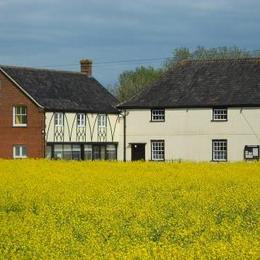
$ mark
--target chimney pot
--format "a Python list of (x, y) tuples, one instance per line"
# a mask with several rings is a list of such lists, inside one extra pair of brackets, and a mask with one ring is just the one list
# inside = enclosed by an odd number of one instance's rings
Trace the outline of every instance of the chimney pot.
[(83, 59), (80, 61), (81, 69), (81, 73), (84, 73), (85, 74), (89, 77), (93, 76), (92, 75), (92, 60), (87, 59)]

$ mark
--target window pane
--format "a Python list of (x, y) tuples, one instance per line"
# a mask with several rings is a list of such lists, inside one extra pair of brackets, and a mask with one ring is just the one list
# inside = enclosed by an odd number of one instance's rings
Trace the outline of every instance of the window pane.
[(20, 146), (15, 146), (15, 156), (18, 157), (20, 156)]
[(27, 148), (25, 146), (21, 146), (21, 154), (23, 157), (27, 156)]
[(54, 158), (57, 159), (62, 159), (63, 155), (62, 157), (63, 149), (62, 145), (54, 145)]
[(108, 160), (116, 160), (117, 155), (116, 146), (117, 145), (107, 145), (107, 156), (106, 156)]
[(87, 160), (92, 160), (92, 146), (90, 145), (85, 145), (84, 148), (84, 159)]
[(51, 159), (52, 157), (52, 147), (48, 145), (49, 146), (46, 146), (45, 152), (45, 156), (47, 159)]
[(63, 159), (67, 160), (71, 160), (72, 158), (72, 150), (71, 145), (63, 145)]
[(75, 160), (80, 160), (81, 158), (81, 146), (79, 145), (73, 145), (72, 148), (72, 159)]

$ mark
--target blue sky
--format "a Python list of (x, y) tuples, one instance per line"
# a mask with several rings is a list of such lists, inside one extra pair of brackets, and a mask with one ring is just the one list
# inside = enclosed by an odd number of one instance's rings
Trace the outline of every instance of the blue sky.
[(153, 58), (162, 58), (171, 56), (172, 50), (179, 47), (188, 47), (193, 49), (199, 46), (212, 47), (237, 45), (239, 47), (254, 50), (260, 49), (260, 0), (254, 0), (149, 0), (31, 0), (0, 0), (0, 64), (44, 67), (67, 70), (79, 70), (79, 59), (84, 58), (91, 58), (94, 62), (93, 75), (105, 85), (115, 83), (120, 73), (125, 70), (134, 68), (139, 65), (145, 65), (160, 66), (162, 60), (124, 62), (120, 63), (103, 63), (109, 61), (132, 60), (141, 60)]

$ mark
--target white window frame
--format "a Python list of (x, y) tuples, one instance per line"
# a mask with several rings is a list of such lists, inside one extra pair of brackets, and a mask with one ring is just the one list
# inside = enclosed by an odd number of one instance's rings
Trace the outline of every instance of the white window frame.
[(163, 140), (151, 140), (151, 160), (154, 161), (164, 161), (165, 159), (165, 141)]
[[(28, 111), (27, 106), (23, 105), (16, 105), (14, 106), (13, 107), (13, 126), (16, 127), (27, 127), (28, 122)], [(26, 121), (27, 123), (16, 123), (16, 116), (26, 116)], [(27, 113), (22, 114), (24, 113), (19, 113), (18, 115), (17, 110), (18, 108), (22, 108), (21, 107), (25, 108), (26, 112)]]
[(107, 115), (105, 114), (99, 114), (98, 117), (97, 121), (98, 119), (98, 128), (106, 128), (107, 124)]
[(165, 122), (165, 109), (151, 109), (151, 122)]
[(217, 162), (226, 162), (228, 158), (228, 143), (226, 139), (216, 139), (212, 140), (212, 161)]
[(86, 121), (86, 115), (83, 113), (78, 113), (77, 116), (77, 126), (80, 127), (85, 127)]
[(63, 127), (64, 125), (64, 113), (60, 112), (55, 112), (54, 115), (54, 125), (58, 127)]
[(227, 121), (228, 119), (228, 108), (224, 107), (220, 108), (222, 107), (219, 108), (215, 107), (217, 108), (213, 108), (212, 113), (212, 121)]
[[(27, 158), (28, 155), (27, 148), (25, 145), (13, 145), (13, 158), (16, 159), (22, 159)], [(19, 154), (17, 156), (16, 152), (16, 148), (20, 149), (19, 150)], [(26, 152), (26, 154), (23, 154), (24, 149), (23, 151), (24, 148)]]

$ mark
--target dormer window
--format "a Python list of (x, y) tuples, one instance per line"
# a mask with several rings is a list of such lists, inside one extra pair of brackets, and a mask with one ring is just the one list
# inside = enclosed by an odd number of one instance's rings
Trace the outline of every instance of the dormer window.
[(63, 126), (64, 122), (64, 114), (59, 112), (57, 113), (55, 113), (54, 116), (54, 125), (57, 126)]
[(213, 114), (212, 121), (227, 121), (228, 119), (228, 109), (226, 108), (221, 107), (223, 108), (213, 108), (213, 112), (212, 112)]
[(26, 127), (27, 125), (27, 107), (23, 105), (13, 106), (13, 126), (18, 127)]
[(151, 112), (151, 121), (154, 122), (164, 122), (165, 120), (165, 109), (152, 109)]

